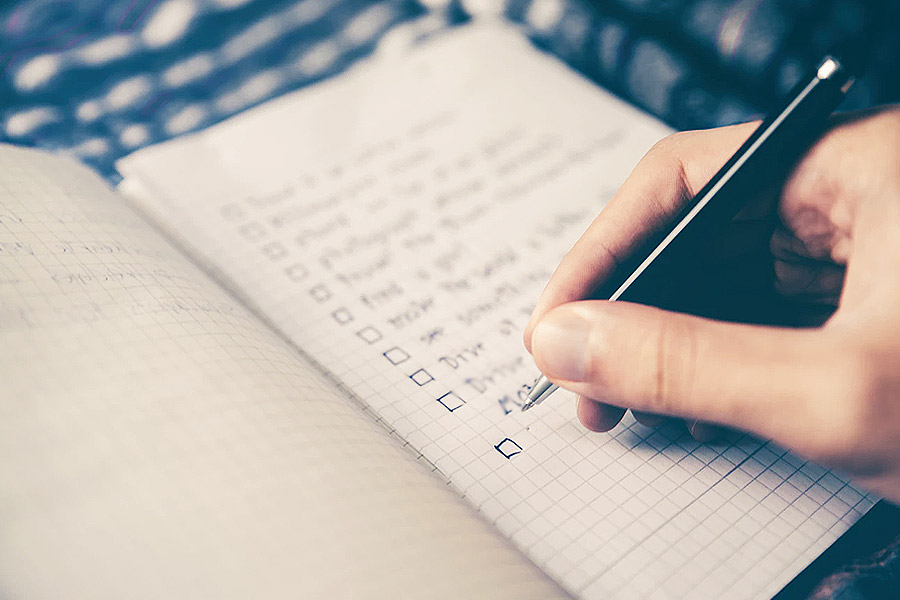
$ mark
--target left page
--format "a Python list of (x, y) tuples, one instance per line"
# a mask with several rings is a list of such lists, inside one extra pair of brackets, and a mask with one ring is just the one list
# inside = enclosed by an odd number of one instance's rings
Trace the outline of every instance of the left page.
[(295, 350), (228, 295), (128, 208), (97, 176), (72, 160), (0, 145), (0, 598), (134, 599), (151, 598), (445, 598), (563, 598), (563, 592), (484, 523), (387, 433), (299, 357)]
[(870, 507), (871, 501), (837, 475), (746, 436), (725, 447), (702, 446), (672, 428), (649, 430), (629, 419), (610, 434), (587, 434), (575, 421), (570, 396), (561, 393), (528, 414), (519, 412), (522, 396), (536, 373), (520, 337), (533, 303), (558, 261), (651, 145), (670, 131), (539, 52), (515, 31), (492, 25), (474, 23), (396, 57), (383, 57), (336, 79), (267, 104), (199, 134), (138, 152), (120, 163), (126, 189), (242, 297), (368, 405), (379, 417), (448, 476), (454, 488), (569, 591), (587, 598), (769, 598)]

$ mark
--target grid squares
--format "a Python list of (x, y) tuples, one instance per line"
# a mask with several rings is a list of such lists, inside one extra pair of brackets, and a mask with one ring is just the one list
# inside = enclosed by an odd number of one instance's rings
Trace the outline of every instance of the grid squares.
[[(494, 446), (494, 447), (504, 458), (509, 459), (521, 453), (524, 449), (516, 442), (509, 438), (504, 438), (503, 440)], [(552, 504), (548, 497), (548, 504), (542, 507), (532, 504), (532, 506), (543, 513), (549, 510)]]
[(308, 269), (303, 265), (299, 263), (296, 263), (286, 268), (284, 272), (288, 279), (296, 283), (299, 283), (305, 280), (309, 275)]
[(383, 336), (379, 330), (372, 326), (368, 326), (356, 332), (356, 335), (367, 343), (372, 344), (381, 340)]
[[(692, 555), (718, 566), (736, 558), (728, 555), (730, 542), (719, 521), (712, 530), (703, 520), (712, 510), (721, 511), (722, 519), (749, 530), (768, 530), (774, 521), (770, 505), (783, 505), (786, 499), (774, 500), (768, 476), (759, 477), (770, 465), (779, 478), (792, 465), (779, 450), (758, 451), (765, 444), (744, 438), (726, 449), (711, 449), (668, 429), (654, 431), (635, 424), (629, 416), (611, 436), (573, 437), (570, 410), (544, 405), (538, 419), (529, 421), (513, 410), (509, 415), (489, 397), (484, 403), (472, 400), (466, 411), (449, 416), (458, 407), (449, 392), (437, 399), (413, 387), (405, 369), (387, 369), (384, 361), (399, 365), (414, 356), (419, 364), (434, 365), (442, 349), (464, 337), (488, 340), (496, 349), (492, 358), (514, 356), (520, 349), (479, 324), (425, 341), (406, 329), (388, 324), (395, 313), (362, 305), (351, 293), (338, 295), (360, 321), (376, 323), (393, 348), (378, 355), (381, 348), (347, 352), (354, 328), (343, 330), (307, 297), (300, 299), (260, 278), (245, 277), (240, 284), (264, 303), (269, 296), (290, 307), (276, 323), (291, 334), (351, 390), (372, 405), (378, 402), (378, 417), (391, 426), (411, 430), (405, 439), (411, 446), (457, 476), (466, 498), (490, 520), (511, 532), (532, 558), (580, 593), (602, 597), (629, 584), (653, 553), (672, 568), (648, 574), (642, 589), (651, 592), (663, 588), (664, 573), (675, 572)], [(453, 322), (459, 308), (480, 301), (477, 292), (448, 299), (429, 287), (437, 302), (418, 327), (425, 332)], [(430, 267), (428, 252), (398, 252), (397, 260), (386, 268), (384, 277), (397, 280), (404, 289), (427, 289), (413, 274), (418, 267)], [(486, 223), (482, 237), (463, 231), (474, 241), (471, 253), (458, 259), (461, 268), (473, 268), (498, 248), (503, 222), (499, 219)], [(512, 320), (537, 291), (531, 290), (511, 297), (497, 315)], [(486, 395), (514, 393), (523, 372), (488, 386)], [(497, 439), (515, 439), (525, 448), (506, 461), (495, 443)], [(433, 369), (440, 383), (460, 390), (465, 374), (446, 375)], [(712, 568), (686, 567), (690, 581), (702, 582)], [(418, 208), (401, 200), (387, 209), (395, 217)], [(584, 535), (585, 525), (611, 535), (600, 543)], [(706, 526), (705, 540), (713, 532), (708, 552), (692, 536)], [(796, 525), (805, 515), (789, 505), (785, 512)], [(322, 282), (342, 291), (346, 283), (330, 276)], [(375, 234), (375, 225), (360, 224), (354, 233)], [(583, 537), (584, 544), (602, 547), (595, 554), (578, 549)], [(508, 270), (510, 280), (520, 281), (525, 270)], [(464, 369), (473, 376), (486, 375), (477, 366)], [(357, 207), (376, 198), (361, 193)], [(465, 438), (455, 429), (465, 423), (470, 431)], [(370, 372), (385, 373), (384, 380), (375, 383)], [(432, 162), (412, 176), (430, 173)], [(298, 304), (312, 315), (296, 316)], [(311, 242), (310, 254), (322, 249)], [(765, 541), (769, 545), (781, 542), (776, 538)], [(727, 486), (720, 479), (729, 472)], [(288, 197), (285, 206), (298, 202)], [(700, 585), (715, 586), (714, 579)], [(515, 510), (525, 503), (530, 509)], [(802, 493), (810, 487), (796, 486)], [(524, 323), (513, 323), (512, 331)]]
[(287, 249), (279, 242), (271, 242), (262, 246), (262, 252), (267, 258), (273, 261), (279, 261), (287, 256)]
[(341, 307), (331, 313), (331, 316), (335, 322), (341, 325), (344, 325), (354, 320), (353, 316), (349, 310), (345, 307)]
[[(409, 378), (419, 386), (423, 386), (435, 380), (434, 378), (429, 372), (422, 368), (421, 368), (409, 375)], [(455, 410), (451, 408), (450, 410)]]
[(324, 284), (318, 284), (309, 290), (310, 295), (316, 302), (321, 303), (326, 301), (332, 298), (332, 294), (329, 288)]
[[(64, 574), (97, 562), (80, 558), (116, 551), (80, 536), (78, 503), (100, 512), (112, 528), (142, 542), (114, 559), (158, 573), (178, 566), (177, 561), (153, 560), (183, 553), (200, 556), (205, 543), (225, 537), (246, 541), (225, 552), (257, 573), (277, 573), (286, 559), (329, 569), (306, 538), (298, 541), (293, 531), (310, 531), (373, 553), (378, 548), (406, 560), (411, 552), (442, 557), (437, 547), (446, 539), (452, 552), (461, 532), (475, 533), (470, 569), (496, 572), (498, 558), (520, 577), (520, 557), (483, 532), (483, 526), (411, 462), (396, 453), (396, 448), (285, 342), (173, 250), (150, 227), (144, 226), (98, 181), (65, 195), (67, 176), (87, 172), (60, 158), (44, 158), (55, 168), (48, 186), (27, 172), (25, 180), (38, 198), (4, 194), (4, 208), (20, 209), (47, 248), (28, 259), (0, 257), (3, 267), (28, 277), (21, 287), (3, 289), (3, 304), (28, 306), (32, 317), (58, 320), (37, 331), (3, 329), (2, 364), (23, 372), (4, 383), (39, 400), (15, 408), (26, 434), (5, 449), (26, 468), (37, 454), (53, 458), (23, 472), (5, 499), (23, 532), (32, 532), (26, 551), (40, 551), (41, 562)], [(60, 234), (80, 239), (112, 240), (130, 252), (105, 256), (62, 256), (51, 251)], [(70, 293), (46, 275), (65, 270), (69, 273), (130, 273), (149, 276), (93, 282), (86, 292)], [(102, 467), (111, 487), (98, 494), (86, 481), (72, 480), (72, 466)], [(122, 498), (175, 507), (165, 519), (122, 510)], [(440, 515), (425, 532), (402, 527), (422, 504)], [(103, 310), (90, 314), (67, 310), (65, 322), (57, 309), (71, 309), (87, 298)], [(319, 464), (342, 485), (330, 489), (307, 465)], [(51, 414), (66, 414), (65, 436), (45, 427)], [(92, 578), (75, 577), (76, 595), (90, 595)], [(192, 457), (204, 468), (173, 465), (171, 456)], [(133, 485), (135, 469), (152, 474), (152, 485)], [(335, 515), (351, 528), (332, 528), (318, 516)], [(61, 492), (74, 494), (80, 502), (50, 502)], [(395, 548), (383, 547), (384, 531), (397, 543)], [(48, 209), (45, 221), (33, 219), (42, 205)], [(88, 317), (92, 335), (86, 336), (81, 316)], [(84, 449), (82, 433), (98, 443)], [(2, 166), (11, 150), (0, 151)], [(128, 402), (121, 403), (121, 390), (127, 391)], [(48, 531), (47, 518), (58, 526)], [(186, 521), (193, 535), (184, 536)], [(349, 493), (358, 487), (365, 495)]]
[(393, 365), (399, 365), (410, 359), (410, 355), (399, 347), (394, 347), (382, 353), (382, 355)]
[(448, 411), (453, 412), (467, 403), (454, 392), (448, 392), (437, 398), (437, 402), (444, 406)]

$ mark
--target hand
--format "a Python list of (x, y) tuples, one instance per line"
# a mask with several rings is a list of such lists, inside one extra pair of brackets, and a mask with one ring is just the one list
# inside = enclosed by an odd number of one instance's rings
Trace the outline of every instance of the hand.
[[(652, 423), (665, 415), (741, 429), (769, 439), (810, 459), (843, 470), (872, 491), (900, 502), (900, 106), (840, 118), (795, 169), (778, 196), (745, 210), (720, 240), (703, 277), (711, 285), (698, 296), (707, 298), (718, 289), (717, 301), (693, 311), (690, 296), (672, 303), (681, 310), (709, 314), (776, 322), (793, 313), (795, 323), (821, 323), (815, 327), (791, 328), (726, 322), (622, 302), (580, 301), (607, 278), (616, 264), (707, 182), (757, 125), (747, 124), (701, 132), (678, 133), (661, 141), (645, 156), (615, 196), (562, 261), (539, 300), (525, 332), (525, 343), (541, 371), (553, 382), (578, 394), (577, 416), (587, 428), (602, 432), (615, 426), (629, 407), (642, 422)], [(749, 309), (779, 306), (758, 318)], [(771, 302), (775, 292), (782, 302)]]

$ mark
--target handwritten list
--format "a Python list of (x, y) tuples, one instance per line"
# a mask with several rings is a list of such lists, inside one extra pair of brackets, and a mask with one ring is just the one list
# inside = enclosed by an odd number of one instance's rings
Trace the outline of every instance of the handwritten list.
[(872, 502), (838, 476), (747, 436), (717, 448), (699, 445), (672, 426), (652, 431), (628, 419), (608, 436), (589, 435), (575, 423), (571, 397), (564, 393), (527, 414), (519, 411), (536, 371), (520, 340), (534, 302), (561, 257), (614, 192), (640, 156), (668, 131), (656, 122), (592, 87), (506, 30), (476, 24), (413, 51), (403, 59), (372, 64), (303, 93), (278, 100), (200, 134), (140, 152), (120, 163), (127, 189), (246, 302), (338, 381), (449, 479), (453, 487), (520, 548), (572, 592), (588, 598), (769, 597), (864, 512)]
[(0, 146), (0, 481), (4, 529), (0, 541), (0, 578), (3, 597), (80, 598), (385, 598), (416, 596), (468, 599), (489, 588), (495, 598), (563, 598), (563, 592), (427, 473), (286, 343), (200, 271), (121, 201), (98, 176), (74, 161), (32, 150)]

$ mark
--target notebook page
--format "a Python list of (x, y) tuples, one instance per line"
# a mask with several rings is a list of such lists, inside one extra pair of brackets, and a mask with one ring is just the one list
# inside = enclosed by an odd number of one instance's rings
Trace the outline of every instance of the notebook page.
[(528, 414), (517, 410), (535, 373), (520, 336), (534, 301), (558, 261), (652, 143), (667, 133), (666, 128), (585, 82), (510, 31), (476, 23), (394, 59), (382, 59), (320, 86), (275, 101), (196, 135), (142, 151), (119, 163), (126, 184), (144, 188), (143, 202), (284, 333), (313, 356), (449, 477), (455, 489), (568, 590), (585, 598), (767, 598), (781, 588), (873, 503), (839, 476), (746, 436), (725, 448), (699, 445), (673, 429), (649, 430), (629, 419), (610, 434), (588, 434), (576, 424), (571, 397), (561, 393)]
[(399, 444), (299, 358), (293, 349), (223, 292), (132, 213), (93, 173), (69, 160), (4, 146), (0, 148), (0, 524), (0, 596), (7, 598), (479, 598), (562, 598), (563, 592), (422, 467)]

